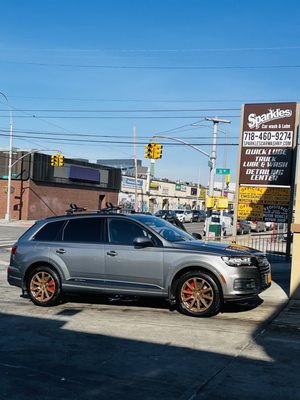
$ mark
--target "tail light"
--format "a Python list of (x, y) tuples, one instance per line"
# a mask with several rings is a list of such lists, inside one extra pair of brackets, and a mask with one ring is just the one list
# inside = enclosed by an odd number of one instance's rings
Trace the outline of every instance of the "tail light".
[(15, 244), (14, 244), (11, 249), (11, 255), (17, 254), (16, 253), (17, 249), (17, 245)]

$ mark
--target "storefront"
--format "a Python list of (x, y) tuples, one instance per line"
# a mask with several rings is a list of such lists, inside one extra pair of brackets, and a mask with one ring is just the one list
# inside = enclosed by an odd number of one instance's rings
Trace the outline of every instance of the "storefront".
[[(11, 219), (22, 219), (33, 220), (56, 215), (64, 214), (72, 202), (90, 210), (97, 210), (105, 207), (106, 201), (117, 205), (121, 182), (121, 169), (70, 159), (65, 159), (64, 165), (60, 167), (53, 167), (50, 162), (51, 156), (44, 154), (35, 153), (27, 156), (15, 164), (12, 171), (11, 196), (11, 204), (10, 213)], [(6, 212), (8, 183), (7, 176), (7, 167), (8, 163), (7, 154), (2, 151), (0, 165), (0, 218), (4, 218)], [(25, 153), (15, 152), (13, 162), (17, 161)]]

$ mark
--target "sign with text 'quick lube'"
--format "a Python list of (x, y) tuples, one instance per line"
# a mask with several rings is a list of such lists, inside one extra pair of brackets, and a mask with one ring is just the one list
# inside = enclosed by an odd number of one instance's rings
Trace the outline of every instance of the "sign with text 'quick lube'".
[(288, 218), (293, 176), (293, 164), (296, 156), (297, 136), (297, 103), (275, 103), (271, 104), (248, 104), (243, 107), (243, 119), (241, 128), (240, 147), (239, 182), (238, 207), (238, 219), (258, 220), (276, 222), (287, 222)]
[(267, 186), (274, 185), (290, 186), (291, 182), (291, 172), (295, 142), (295, 133), (296, 103), (279, 103), (275, 104), (248, 104), (244, 106), (244, 116), (242, 128), (241, 147), (240, 174), (239, 185), (248, 184)]

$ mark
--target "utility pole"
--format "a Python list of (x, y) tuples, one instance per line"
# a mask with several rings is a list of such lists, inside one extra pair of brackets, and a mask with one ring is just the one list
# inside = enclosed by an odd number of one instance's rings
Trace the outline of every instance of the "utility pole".
[(137, 163), (136, 146), (136, 128), (135, 125), (133, 129), (134, 139), (134, 161), (135, 179), (135, 210), (137, 213), (138, 209), (138, 191), (137, 178), (138, 174), (137, 169)]
[[(218, 124), (221, 123), (231, 123), (231, 121), (227, 120), (220, 119), (216, 117), (214, 118), (205, 118), (205, 120), (214, 122), (213, 123), (213, 141), (209, 164), (210, 168), (209, 185), (209, 197), (213, 197), (214, 193), (214, 181), (216, 165), (216, 160), (217, 140)], [(211, 216), (208, 218), (206, 218), (206, 235), (208, 238), (209, 227), (211, 223)]]
[(12, 158), (13, 138), (13, 126), (12, 109), (9, 102), (7, 97), (4, 93), (0, 92), (0, 93), (3, 97), (7, 103), (9, 108), (10, 129), (10, 140), (9, 147), (8, 168), (8, 176), (7, 197), (7, 207), (5, 216), (5, 220), (10, 223), (10, 214), (11, 194), (11, 183), (12, 163)]

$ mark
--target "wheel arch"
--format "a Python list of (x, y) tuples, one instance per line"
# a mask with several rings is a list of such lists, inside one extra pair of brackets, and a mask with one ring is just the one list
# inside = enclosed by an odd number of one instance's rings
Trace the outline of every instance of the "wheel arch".
[(37, 261), (39, 262), (35, 262), (28, 267), (24, 275), (23, 281), (23, 285), (24, 289), (26, 287), (26, 283), (29, 275), (34, 269), (40, 267), (45, 266), (51, 269), (57, 274), (60, 279), (61, 282), (63, 278), (61, 271), (52, 264), (48, 262), (42, 261)]
[(215, 281), (219, 288), (221, 297), (223, 298), (223, 290), (221, 280), (223, 279), (216, 272), (209, 269), (203, 266), (199, 266), (191, 265), (192, 266), (187, 266), (177, 271), (172, 280), (169, 286), (169, 298), (170, 300), (174, 300), (176, 296), (175, 295), (177, 285), (180, 278), (187, 273), (193, 271), (202, 272), (206, 273), (212, 277)]

